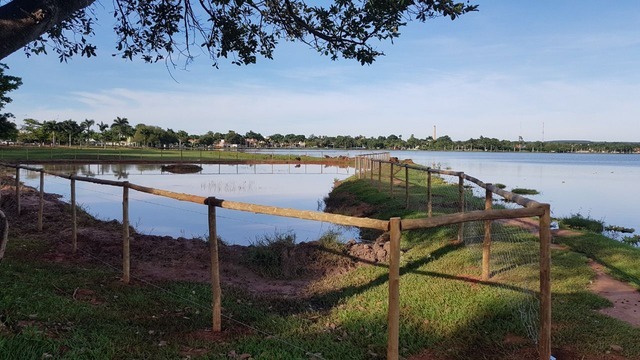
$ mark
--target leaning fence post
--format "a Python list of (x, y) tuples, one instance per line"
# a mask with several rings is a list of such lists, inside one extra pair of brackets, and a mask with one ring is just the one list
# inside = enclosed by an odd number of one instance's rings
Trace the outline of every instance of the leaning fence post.
[[(459, 179), (458, 189), (459, 193), (459, 212), (464, 214), (465, 210), (464, 185), (464, 174), (465, 173), (462, 172), (458, 173)], [(463, 240), (464, 242), (464, 222), (461, 222), (459, 225), (458, 237), (458, 241), (462, 242)]]
[(44, 171), (40, 170), (40, 183), (39, 200), (38, 221), (38, 231), (42, 231), (43, 229), (43, 222), (44, 200)]
[(77, 251), (77, 225), (76, 192), (75, 175), (70, 175), (71, 193), (71, 199), (72, 221), (72, 252), (75, 254)]
[(550, 222), (551, 224), (550, 213), (550, 204), (542, 204), (544, 211), (539, 220), (540, 256), (540, 295), (541, 299), (540, 322), (540, 332), (539, 351), (541, 360), (548, 360), (551, 356), (551, 295), (550, 278), (551, 256), (550, 251), (551, 239)]
[(428, 217), (432, 217), (432, 174), (430, 170), (431, 169), (427, 169), (427, 209)]
[[(490, 274), (490, 259), (491, 243), (492, 239), (491, 236), (491, 232), (492, 220), (485, 220), (484, 225), (483, 255), (482, 262), (482, 280), (485, 281), (489, 280)], [(485, 205), (485, 210), (492, 210), (492, 192), (489, 188), (491, 184), (486, 184)]]
[(216, 221), (215, 198), (211, 197), (207, 199), (208, 211), (209, 242), (211, 266), (212, 307), (212, 332), (221, 332), (221, 293), (219, 267), (219, 259)]
[(15, 184), (16, 194), (17, 214), (19, 217), (21, 212), (20, 191), (20, 168), (19, 164), (16, 168)]
[(130, 247), (129, 224), (129, 182), (123, 182), (123, 209), (122, 213), (123, 221), (122, 219), (123, 229), (123, 275), (122, 279), (125, 284), (128, 284), (130, 281)]
[(389, 271), (388, 324), (388, 332), (387, 359), (392, 360), (397, 360), (399, 357), (399, 332), (400, 300), (399, 285), (400, 273), (399, 269), (400, 263), (400, 250), (401, 228), (401, 218), (395, 217), (390, 219), (389, 223), (390, 229), (390, 248)]

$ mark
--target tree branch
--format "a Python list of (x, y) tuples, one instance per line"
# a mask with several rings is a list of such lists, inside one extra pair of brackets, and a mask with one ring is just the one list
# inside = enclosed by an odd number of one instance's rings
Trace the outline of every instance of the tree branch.
[(70, 17), (77, 11), (86, 8), (96, 0), (14, 0), (0, 7), (0, 60), (12, 53), (37, 39), (55, 25)]

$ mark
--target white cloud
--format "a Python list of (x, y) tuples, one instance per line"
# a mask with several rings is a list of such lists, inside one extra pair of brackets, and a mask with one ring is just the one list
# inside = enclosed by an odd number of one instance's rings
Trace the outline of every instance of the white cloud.
[(635, 141), (640, 139), (640, 129), (634, 125), (640, 114), (640, 107), (633, 94), (640, 94), (640, 85), (608, 81), (577, 82), (555, 81), (523, 82), (521, 78), (509, 76), (501, 73), (484, 75), (470, 73), (417, 79), (410, 82), (390, 82), (377, 86), (347, 85), (319, 90), (308, 89), (303, 91), (245, 83), (230, 87), (176, 87), (168, 91), (132, 90), (118, 88), (68, 94), (64, 107), (29, 108), (27, 117), (50, 119), (59, 115), (79, 121), (85, 118), (111, 123), (116, 116), (127, 117), (132, 124), (143, 123), (195, 133), (235, 130), (242, 133), (251, 130), (269, 135), (277, 132), (324, 135), (358, 135), (373, 136), (395, 134), (425, 137), (432, 134), (433, 125), (437, 125), (439, 134), (462, 140), (481, 136), (514, 139), (521, 135), (528, 140), (542, 139), (542, 122), (546, 123), (546, 140), (580, 138), (599, 140), (620, 140)]

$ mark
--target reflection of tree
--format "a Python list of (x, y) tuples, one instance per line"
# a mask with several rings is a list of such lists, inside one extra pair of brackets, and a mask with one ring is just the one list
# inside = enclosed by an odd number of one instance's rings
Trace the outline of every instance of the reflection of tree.
[(113, 165), (112, 166), (112, 171), (114, 175), (118, 180), (123, 179), (127, 179), (129, 174), (128, 169), (129, 165), (123, 164), (115, 164)]
[(155, 164), (136, 164), (135, 166), (136, 170), (141, 172), (150, 171), (156, 171), (161, 169), (161, 165)]
[(40, 174), (38, 172), (30, 171), (23, 171), (20, 173), (25, 175), (21, 175), (26, 179), (27, 179), (31, 180), (39, 178)]
[(80, 166), (78, 170), (79, 170), (80, 174), (87, 177), (94, 177), (97, 175), (92, 171), (90, 163), (86, 165), (84, 165)]
[(43, 165), (43, 170), (50, 172), (60, 173), (67, 174), (78, 174), (79, 170), (80, 171), (81, 166), (77, 165), (63, 164), (47, 164)]

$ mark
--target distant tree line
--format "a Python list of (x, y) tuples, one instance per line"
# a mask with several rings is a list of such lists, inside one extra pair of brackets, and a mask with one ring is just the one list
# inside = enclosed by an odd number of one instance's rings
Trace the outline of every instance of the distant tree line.
[(618, 153), (640, 153), (640, 143), (620, 142), (560, 141), (543, 142), (539, 141), (526, 142), (521, 138), (516, 141), (502, 140), (482, 136), (463, 141), (455, 141), (446, 135), (434, 139), (430, 136), (422, 139), (416, 138), (413, 134), (406, 140), (400, 135), (393, 135), (372, 137), (344, 135), (332, 136), (317, 135), (283, 134), (278, 133), (265, 136), (253, 131), (241, 134), (229, 129), (226, 133), (210, 131), (204, 134), (190, 134), (183, 130), (164, 129), (158, 126), (139, 124), (132, 126), (127, 118), (117, 117), (109, 124), (101, 122), (96, 124), (94, 120), (86, 119), (78, 123), (71, 119), (63, 121), (24, 119), (24, 125), (17, 131), (0, 135), (1, 136), (14, 135), (16, 142), (45, 145), (121, 145), (145, 147), (179, 147), (183, 148), (202, 147), (276, 148), (289, 147), (349, 149), (392, 150), (470, 151), (513, 152), (595, 152)]

